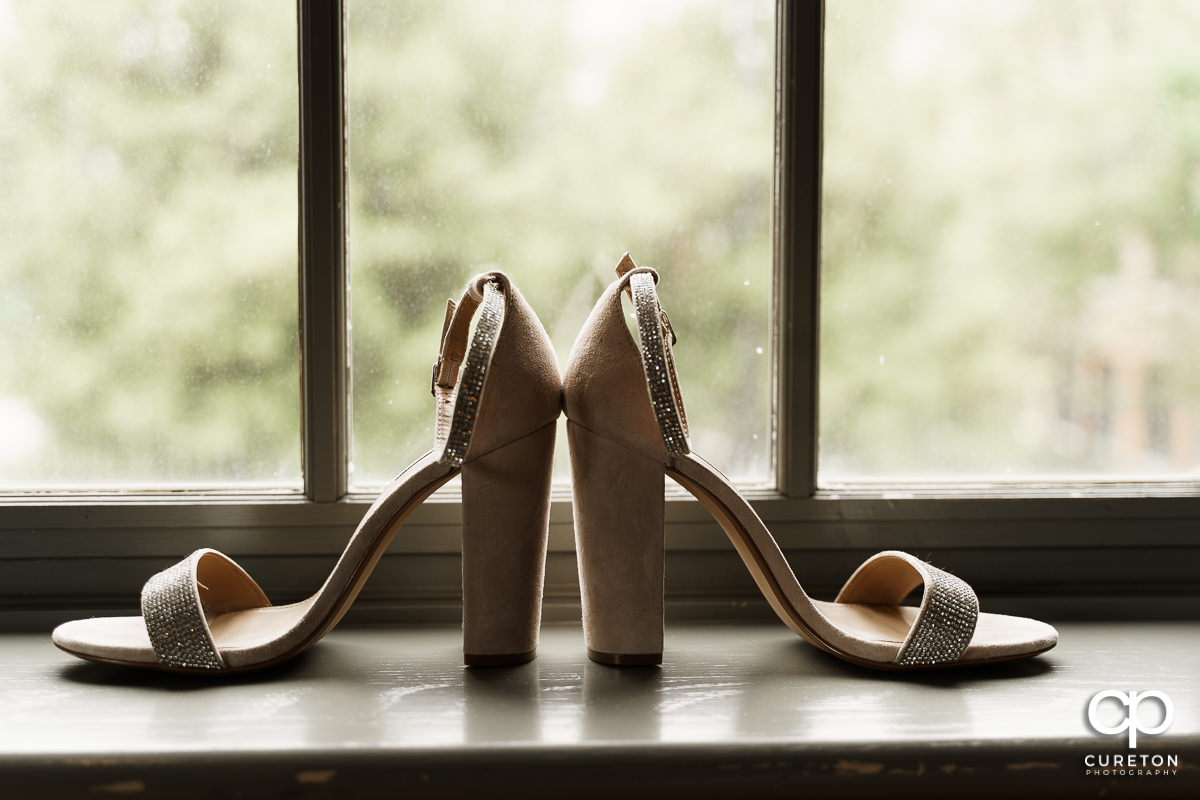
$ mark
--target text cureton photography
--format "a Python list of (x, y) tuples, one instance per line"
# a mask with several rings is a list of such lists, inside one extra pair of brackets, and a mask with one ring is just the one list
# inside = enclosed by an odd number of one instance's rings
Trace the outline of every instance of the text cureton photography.
[[(1131, 752), (1138, 747), (1138, 734), (1156, 736), (1166, 733), (1174, 719), (1174, 704), (1166, 693), (1156, 690), (1135, 691), (1125, 692), (1107, 688), (1091, 696), (1087, 709), (1087, 721), (1092, 729), (1102, 735), (1127, 734), (1128, 752), (1089, 753), (1084, 756), (1084, 774), (1090, 776), (1128, 776), (1163, 777), (1177, 775), (1179, 767), (1179, 754)], [(1153, 725), (1149, 722), (1154, 712), (1147, 712), (1143, 719), (1142, 705), (1146, 701), (1161, 708), (1161, 716)]]

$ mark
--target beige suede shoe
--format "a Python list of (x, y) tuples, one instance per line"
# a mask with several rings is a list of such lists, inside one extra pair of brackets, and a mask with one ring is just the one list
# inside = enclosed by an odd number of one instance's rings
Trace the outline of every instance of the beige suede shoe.
[[(664, 533), (664, 473), (688, 490), (710, 510), (734, 545), (769, 603), (788, 626), (810, 643), (844, 660), (874, 668), (906, 670), (988, 663), (1028, 657), (1052, 648), (1058, 640), (1054, 627), (1032, 619), (979, 612), (975, 593), (961, 580), (906, 553), (890, 550), (871, 557), (852, 575), (833, 603), (811, 599), (801, 588), (773, 538), (755, 512), (725, 477), (690, 449), (686, 417), (672, 357), (674, 335), (656, 294), (657, 272), (635, 265), (627, 253), (617, 267), (618, 279), (603, 293), (575, 342), (564, 377), (564, 397), (574, 485), (574, 519), (588, 654), (596, 662), (618, 665), (661, 664), (663, 645)], [(626, 325), (621, 297), (630, 296), (635, 311), (639, 343)], [(919, 607), (899, 604), (922, 583), (925, 587)]]
[(551, 463), (557, 418), (561, 409), (561, 378), (551, 343), (536, 315), (506, 276), (494, 271), (473, 278), (458, 305), (449, 300), (432, 390), (436, 401), (435, 447), (407, 467), (386, 489), (366, 513), (324, 585), (306, 601), (274, 607), (254, 581), (229, 558), (213, 550), (203, 549), (150, 579), (141, 594), (142, 616), (85, 619), (61, 624), (53, 633), (54, 644), (80, 658), (137, 667), (209, 674), (235, 673), (272, 666), (292, 657), (325, 635), (348, 609), (393, 536), (417, 506), (446, 481), (462, 472), (463, 523), (464, 661), (471, 665), (517, 664), (534, 658), (538, 638), (548, 522)]

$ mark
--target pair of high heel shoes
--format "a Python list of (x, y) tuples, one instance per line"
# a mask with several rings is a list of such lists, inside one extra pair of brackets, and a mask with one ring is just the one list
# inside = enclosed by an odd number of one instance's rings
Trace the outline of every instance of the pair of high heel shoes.
[[(462, 474), (463, 657), (467, 665), (508, 665), (533, 659), (538, 641), (548, 522), (552, 454), (558, 415), (565, 409), (573, 475), (574, 519), (588, 657), (612, 665), (654, 665), (663, 661), (664, 474), (699, 498), (720, 523), (778, 616), (806, 641), (844, 660), (873, 668), (905, 670), (998, 662), (1035, 655), (1056, 645), (1056, 630), (1037, 620), (980, 612), (975, 593), (961, 580), (902, 551), (882, 551), (858, 567), (833, 602), (811, 599), (801, 588), (770, 532), (729, 481), (689, 448), (687, 422), (672, 356), (673, 332), (656, 294), (657, 273), (625, 256), (576, 340), (563, 378), (542, 323), (506, 275), (493, 271), (473, 278), (458, 304), (449, 300), (432, 388), (436, 403), (436, 446), (405, 469), (369, 508), (322, 588), (303, 602), (274, 607), (252, 578), (228, 557), (205, 548), (149, 579), (141, 593), (141, 616), (97, 618), (66, 622), (52, 633), (58, 647), (83, 659), (180, 672), (234, 673), (278, 665), (327, 634), (348, 609), (397, 530), (419, 504), (455, 475)], [(630, 298), (637, 322), (637, 341), (625, 323), (624, 298)], [(919, 606), (901, 602), (923, 584)]]

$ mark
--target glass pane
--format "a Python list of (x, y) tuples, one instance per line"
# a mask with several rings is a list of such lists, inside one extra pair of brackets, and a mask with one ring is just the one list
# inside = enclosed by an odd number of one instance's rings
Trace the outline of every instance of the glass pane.
[(0, 2), (0, 297), (0, 485), (11, 487), (256, 483), (295, 486), (300, 481), (297, 320), (297, 102), (295, 4), (284, 0), (248, 3), (215, 0), (74, 2), (30, 2)]
[(1200, 362), (1192, 350), (1200, 332), (1200, 114), (1199, 4), (1191, 2), (1004, 2), (831, 0), (827, 5), (820, 460), (822, 483), (871, 478), (1026, 480), (1035, 478), (1182, 479), (1200, 476)]
[(769, 230), (773, 149), (773, 3), (684, 0), (603, 3), (581, 0), (497, 4), (481, 0), (438, 3), (352, 0), (348, 5), (349, 224), (353, 334), (353, 479), (359, 486), (386, 480), (433, 443), (430, 381), (447, 296), (457, 296), (469, 276), (492, 265), (507, 271), (543, 319), (563, 364), (577, 332), (624, 250), (664, 272), (661, 293), (679, 337), (677, 356), (697, 449), (738, 479), (769, 480)]

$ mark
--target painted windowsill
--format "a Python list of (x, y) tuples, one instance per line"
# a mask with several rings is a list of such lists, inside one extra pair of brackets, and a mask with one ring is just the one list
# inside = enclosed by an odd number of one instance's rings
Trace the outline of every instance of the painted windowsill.
[[(664, 667), (615, 669), (587, 662), (577, 626), (546, 626), (538, 660), (517, 668), (468, 670), (459, 665), (460, 638), (455, 628), (340, 628), (298, 659), (273, 671), (227, 680), (190, 679), (79, 662), (53, 648), (45, 634), (0, 634), (6, 677), (0, 684), (0, 782), (7, 796), (149, 796), (358, 797), (362, 796), (625, 797), (888, 796), (1175, 796), (1200, 795), (1200, 623), (1190, 622), (1061, 623), (1061, 645), (1035, 660), (975, 669), (910, 675), (868, 671), (842, 663), (797, 640), (782, 624), (682, 624), (669, 627)], [(1103, 736), (1088, 728), (1086, 709), (1092, 694), (1108, 689), (1164, 691), (1174, 701), (1174, 723), (1162, 736), (1143, 735), (1132, 752), (1123, 735)], [(1131, 753), (1179, 755), (1179, 772), (1172, 776), (1085, 776), (1085, 756)], [(1158, 718), (1148, 705), (1146, 726)]]

